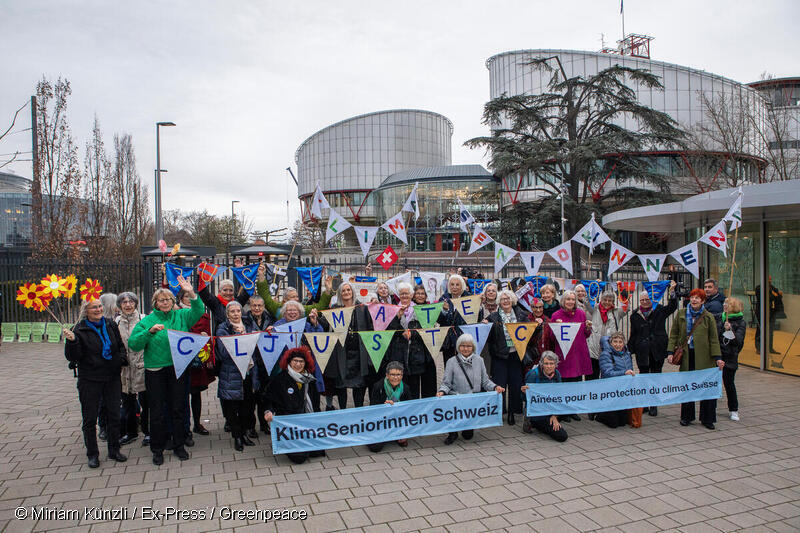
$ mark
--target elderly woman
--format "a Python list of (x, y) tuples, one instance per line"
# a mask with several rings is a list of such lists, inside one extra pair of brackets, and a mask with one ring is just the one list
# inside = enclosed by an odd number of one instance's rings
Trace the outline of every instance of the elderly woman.
[(497, 284), (492, 282), (485, 285), (484, 289), (481, 295), (483, 316), (487, 317), (492, 313), (497, 311), (499, 303), (497, 299), (498, 295), (498, 288)]
[[(438, 323), (443, 326), (458, 326), (466, 324), (466, 322), (461, 315), (454, 307), (452, 299), (458, 298), (469, 295), (468, 287), (464, 278), (460, 275), (456, 274), (452, 274), (448, 279), (447, 284), (447, 293), (443, 294), (439, 301), (444, 303), (442, 312)], [(457, 336), (455, 327), (452, 327), (448, 332), (442, 344), (442, 351), (445, 364), (457, 351), (456, 344)], [(483, 311), (475, 309), (478, 314), (478, 320), (484, 320)]]
[(727, 297), (723, 304), (722, 319), (718, 327), (719, 340), (724, 366), (722, 370), (723, 383), (726, 393), (730, 419), (734, 421), (739, 421), (737, 392), (734, 381), (736, 371), (738, 367), (738, 356), (743, 346), (746, 333), (746, 323), (743, 317), (743, 306), (742, 301), (734, 297)]
[[(540, 383), (561, 383), (561, 377), (557, 369), (559, 358), (553, 351), (546, 351), (541, 354), (541, 358), (539, 364), (528, 372), (525, 377), (525, 384), (521, 389), (523, 396), (523, 404), (525, 404), (525, 391), (530, 387)], [(562, 442), (566, 441), (568, 437), (567, 433), (560, 423), (556, 415), (549, 415), (530, 417), (526, 415), (523, 422), (523, 431), (526, 433), (532, 433), (533, 428), (549, 436), (558, 442)]]
[[(488, 340), (489, 352), (491, 359), (491, 379), (498, 385), (516, 392), (522, 386), (523, 376), (523, 359), (526, 354), (518, 354), (509, 332), (505, 325), (513, 323), (525, 322), (527, 317), (525, 312), (516, 307), (517, 299), (514, 293), (509, 290), (502, 290), (498, 297), (499, 306), (497, 310), (489, 315), (485, 321), (493, 324)], [(519, 395), (514, 392), (509, 395), (507, 407), (507, 417), (509, 425), (515, 425), (515, 414), (523, 413)]]
[[(703, 305), (706, 299), (706, 293), (701, 289), (693, 289), (689, 294), (690, 303), (683, 312), (677, 313), (673, 321), (667, 349), (668, 356), (667, 361), (673, 365), (673, 354), (677, 348), (682, 347), (683, 353), (680, 363), (680, 371), (688, 371), (705, 369), (717, 366), (721, 371), (725, 364), (723, 360), (718, 337), (717, 326), (714, 316), (706, 310)], [(716, 399), (700, 401), (699, 419), (703, 426), (710, 430), (715, 429), (716, 415)], [(695, 401), (681, 404), (681, 415), (680, 424), (687, 427), (695, 418)]]
[[(370, 405), (386, 404), (393, 405), (395, 402), (411, 400), (408, 388), (404, 386), (404, 374), (403, 365), (397, 361), (391, 361), (386, 365), (385, 378), (375, 383), (370, 392)], [(375, 453), (380, 452), (387, 442), (380, 442), (367, 445), (368, 449)], [(396, 442), (401, 447), (407, 447), (408, 443), (407, 439), (401, 439)]]
[(600, 372), (598, 360), (603, 351), (603, 348), (600, 341), (604, 337), (609, 337), (613, 334), (622, 330), (624, 317), (626, 313), (622, 309), (615, 306), (615, 302), (616, 298), (613, 292), (608, 291), (601, 293), (600, 302), (586, 315), (591, 317), (592, 327), (592, 333), (588, 340), (590, 354), (592, 367), (592, 373), (585, 379), (592, 380), (600, 378)]
[[(645, 289), (639, 293), (639, 305), (630, 318), (630, 334), (628, 342), (628, 350), (635, 355), (638, 369), (640, 373), (661, 373), (664, 361), (667, 355), (668, 335), (666, 329), (666, 320), (674, 313), (678, 306), (678, 299), (674, 291), (676, 284), (674, 280), (670, 284), (669, 302), (665, 305), (658, 305), (655, 309), (648, 293)], [(649, 416), (657, 416), (657, 407), (651, 406), (648, 411)]]
[[(216, 344), (216, 363), (219, 369), (218, 397), (221, 401), (224, 416), (230, 427), (232, 436), (234, 440), (234, 448), (238, 451), (242, 451), (244, 445), (253, 446), (254, 442), (249, 439), (245, 432), (249, 425), (248, 414), (252, 416), (254, 405), (254, 390), (258, 388), (258, 368), (252, 359), (243, 380), (240, 370), (223, 342), (218, 340)], [(235, 301), (230, 301), (226, 307), (227, 320), (217, 328), (216, 335), (220, 337), (245, 334), (255, 331), (253, 324), (242, 320), (242, 305)]]
[(546, 316), (551, 319), (553, 314), (560, 309), (560, 305), (556, 297), (557, 292), (555, 287), (552, 283), (547, 283), (541, 287), (540, 291), (541, 299), (543, 303), (543, 311)]
[[(586, 315), (581, 309), (577, 309), (577, 299), (573, 291), (567, 289), (562, 296), (560, 303), (560, 309), (551, 315), (551, 323), (580, 323), (581, 327), (567, 355), (562, 353), (560, 346), (556, 346), (556, 352), (560, 359), (560, 373), (563, 381), (568, 382), (582, 381), (582, 376), (592, 374), (592, 365), (587, 340), (592, 332), (592, 321), (587, 319)], [(563, 418), (564, 421), (573, 420), (580, 421), (578, 414), (573, 414)]]
[(128, 340), (135, 326), (144, 317), (138, 310), (138, 298), (133, 292), (124, 292), (117, 297), (116, 307), (121, 311), (116, 320), (121, 338), (125, 346), (129, 366), (122, 367), (121, 377), (122, 381), (122, 415), (120, 445), (124, 445), (137, 439), (138, 435), (137, 413), (141, 422), (142, 432), (149, 443), (149, 430), (148, 425), (149, 413), (145, 387), (145, 375), (143, 355), (143, 351), (133, 351), (128, 348)]
[[(538, 324), (529, 342), (533, 347), (529, 352), (532, 357), (531, 366), (539, 364), (539, 355), (547, 351), (551, 351), (555, 350), (556, 340), (551, 328), (546, 325), (550, 320), (544, 313), (544, 304), (540, 298), (534, 298), (531, 302), (531, 312), (528, 314), (527, 321)], [(525, 369), (526, 373), (531, 369)]]
[[(209, 435), (209, 431), (201, 424), (202, 404), (202, 392), (206, 390), (210, 384), (217, 379), (214, 372), (215, 360), (211, 353), (211, 344), (208, 344), (188, 367), (189, 377), (187, 384), (189, 388), (187, 396), (188, 403), (184, 403), (184, 428), (187, 436), (185, 442), (186, 446), (193, 446), (194, 442), (190, 435), (190, 418), (194, 421), (193, 432), (202, 435)], [(211, 315), (206, 311), (190, 329), (192, 333), (208, 336), (211, 328)], [(177, 299), (179, 308), (186, 309), (191, 308), (191, 294), (180, 289)], [(202, 354), (205, 360), (199, 359)]]
[[(282, 327), (286, 323), (301, 319), (305, 314), (305, 306), (294, 300), (288, 300), (280, 310), (280, 314), (281, 318), (274, 323), (268, 330), (271, 332), (278, 331), (288, 331)], [(312, 353), (311, 357), (314, 362), (313, 371), (315, 374), (315, 381), (309, 391), (313, 404), (314, 411), (320, 411), (320, 394), (325, 392), (325, 387), (323, 383), (323, 372)], [(316, 309), (311, 309), (306, 320), (304, 332), (323, 332), (324, 328), (318, 319), (318, 314)], [(302, 334), (298, 334), (297, 343), (304, 342)], [(265, 395), (263, 402), (265, 406), (268, 402)], [(274, 374), (274, 369), (269, 370)]]
[[(383, 361), (384, 368), (389, 362), (397, 362), (402, 365), (404, 372), (404, 382), (409, 393), (409, 399), (417, 399), (421, 397), (423, 383), (426, 389), (423, 397), (430, 397), (436, 393), (435, 370), (433, 384), (426, 376), (430, 356), (420, 335), (414, 330), (422, 327), (416, 316), (414, 309), (415, 304), (412, 299), (412, 286), (405, 282), (399, 282), (396, 287), (399, 297), (399, 312), (387, 326), (386, 330), (396, 330)], [(378, 373), (382, 374), (383, 367)]]
[[(282, 301), (280, 302), (274, 300), (270, 291), (271, 280), (266, 280), (266, 265), (262, 262), (259, 266), (257, 276), (256, 290), (257, 294), (261, 296), (265, 303), (265, 307), (272, 317), (280, 318), (280, 310), (285, 303), (291, 300), (300, 302), (299, 293), (297, 289), (293, 287), (288, 287), (284, 290)], [(313, 309), (319, 311), (328, 309), (330, 305), (332, 296), (332, 276), (323, 276), (323, 280), (324, 289), (317, 303), (308, 304), (304, 306), (304, 314), (308, 314)]]
[[(490, 379), (482, 358), (475, 352), (477, 348), (474, 338), (468, 334), (463, 334), (456, 340), (457, 355), (448, 360), (445, 366), (443, 381), (437, 393), (437, 397), (456, 394), (467, 394), (493, 390), (501, 394), (506, 390), (502, 387), (497, 385)], [(451, 432), (443, 443), (450, 446), (458, 437), (458, 432)], [(462, 437), (466, 440), (472, 439), (474, 430), (463, 430)]]
[(592, 306), (589, 299), (588, 293), (585, 287), (582, 283), (578, 283), (573, 289), (576, 295), (577, 301), (577, 307), (585, 312), (587, 316), (591, 316), (592, 310)]
[(167, 330), (188, 331), (200, 318), (205, 310), (202, 301), (195, 297), (191, 284), (181, 276), (177, 276), (180, 288), (186, 290), (191, 301), (191, 307), (187, 309), (176, 309), (175, 296), (167, 289), (159, 289), (154, 292), (152, 300), (153, 311), (137, 323), (128, 341), (128, 348), (137, 351), (143, 350), (146, 389), (148, 393), (148, 402), (151, 407), (150, 414), (151, 448), (154, 464), (159, 465), (163, 464), (163, 451), (166, 445), (167, 427), (164, 408), (159, 407), (165, 404), (172, 419), (173, 441), (175, 445), (172, 453), (181, 460), (189, 459), (189, 455), (184, 446), (183, 406), (188, 376), (185, 371), (178, 379), (175, 375)]
[[(278, 364), (282, 372), (278, 373), (270, 382), (267, 389), (267, 395), (269, 407), (264, 416), (266, 422), (270, 424), (275, 416), (301, 414), (314, 412), (309, 390), (315, 381), (314, 373), (315, 364), (307, 345), (287, 350), (281, 357)], [(304, 462), (310, 457), (317, 457), (326, 455), (323, 449), (309, 452), (287, 453), (288, 458), (295, 464), (300, 464)]]
[(389, 304), (397, 304), (398, 300), (397, 296), (391, 294), (389, 285), (385, 282), (378, 282), (376, 289), (376, 301), (380, 303)]
[(83, 436), (90, 468), (97, 468), (99, 464), (99, 454), (96, 431), (96, 424), (101, 397), (109, 408), (107, 414), (107, 435), (108, 457), (117, 462), (123, 462), (127, 460), (126, 456), (120, 453), (119, 433), (120, 427), (121, 377), (121, 367), (127, 365), (126, 349), (116, 323), (103, 317), (103, 306), (99, 299), (82, 303), (77, 323), (73, 329), (64, 328), (66, 359), (77, 364), (78, 378), (77, 385), (81, 407)]
[(208, 309), (212, 319), (211, 326), (215, 332), (220, 325), (227, 320), (226, 311), (226, 305), (232, 301), (237, 301), (242, 307), (249, 301), (249, 294), (241, 289), (238, 295), (234, 298), (234, 282), (230, 279), (223, 279), (219, 281), (219, 293), (215, 296), (210, 293), (209, 285), (205, 285), (198, 293), (202, 301)]
[[(620, 332), (614, 332), (610, 336), (601, 338), (600, 343), (603, 348), (599, 361), (601, 377), (605, 378), (616, 377), (625, 375), (634, 376), (633, 365), (630, 353), (627, 349), (624, 334)], [(628, 421), (628, 409), (597, 413), (596, 420), (611, 428), (615, 428), (626, 425)]]
[[(377, 371), (373, 366), (368, 354), (360, 338), (359, 331), (371, 331), (373, 327), (371, 317), (366, 306), (357, 306), (355, 295), (352, 285), (348, 282), (342, 282), (338, 289), (336, 303), (332, 309), (356, 306), (353, 310), (344, 345), (337, 344), (327, 366), (324, 370), (324, 375), (328, 383), (333, 385), (340, 409), (346, 408), (347, 402), (347, 390), (351, 389), (355, 407), (363, 406), (366, 393), (369, 386), (376, 381)], [(333, 326), (322, 317), (321, 321), (326, 331), (333, 331)], [(332, 406), (332, 396), (326, 395), (327, 406)]]

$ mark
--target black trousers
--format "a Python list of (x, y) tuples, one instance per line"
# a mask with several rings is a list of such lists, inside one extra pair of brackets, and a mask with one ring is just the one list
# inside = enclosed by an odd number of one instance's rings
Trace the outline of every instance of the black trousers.
[(430, 365), (423, 374), (417, 375), (405, 375), (403, 380), (408, 388), (412, 399), (426, 398), (435, 396), (437, 389), (437, 379), (435, 366)]
[(143, 434), (149, 437), (150, 433), (149, 415), (150, 409), (147, 392), (143, 390), (143, 392), (138, 393), (138, 400), (140, 408), (140, 426)]
[[(356, 407), (362, 407), (364, 403), (367, 387), (356, 387), (349, 390), (352, 390), (354, 405)], [(347, 406), (347, 388), (337, 388), (336, 393), (339, 405), (339, 409), (345, 409)]]
[(243, 429), (254, 429), (256, 422), (255, 412), (256, 406), (256, 396), (253, 390), (252, 379), (251, 375), (247, 374), (243, 384), (243, 403), (242, 407), (243, 411), (243, 417), (242, 419)]
[(600, 375), (599, 360), (591, 357), (592, 370), (592, 374), (584, 377), (586, 381), (599, 379)]
[[(717, 399), (700, 401), (699, 416), (700, 423), (716, 423), (716, 409)], [(690, 422), (695, 420), (695, 402), (681, 403), (681, 419)], [(696, 369), (695, 362), (695, 352), (693, 348), (688, 349), (688, 370), (692, 371)]]
[(508, 397), (507, 410), (510, 413), (522, 413), (522, 404), (520, 390), (522, 385), (523, 375), (522, 365), (516, 351), (511, 351), (505, 359), (498, 357), (491, 357), (491, 376), (493, 383), (508, 390), (504, 395), (504, 404)]
[(723, 384), (726, 392), (728, 407), (729, 411), (738, 411), (738, 401), (737, 392), (734, 381), (736, 370), (725, 366), (722, 371)]
[(559, 442), (563, 442), (567, 440), (568, 436), (566, 431), (562, 425), (559, 430), (554, 430), (549, 418), (551, 417), (547, 417), (541, 418), (537, 417), (531, 419), (531, 425), (540, 432), (550, 436), (550, 437)]
[(202, 411), (202, 400), (201, 391), (195, 391), (190, 393), (190, 401), (192, 418), (196, 429), (200, 422)]
[(122, 409), (121, 432), (126, 435), (133, 437), (137, 436), (138, 434), (137, 414), (139, 413), (139, 408), (136, 393), (128, 393), (126, 394), (122, 394)]
[[(87, 453), (87, 457), (95, 457), (99, 455), (96, 431), (96, 426), (101, 399), (109, 406), (119, 406), (121, 401), (121, 382), (118, 376), (107, 381), (92, 381), (79, 378), (77, 382), (82, 418), (82, 430)], [(107, 443), (109, 454), (119, 450), (120, 415), (120, 409), (107, 409), (106, 418)]]
[(221, 401), (224, 416), (230, 427), (232, 438), (240, 438), (243, 436), (248, 417), (247, 416), (244, 400), (228, 400), (222, 399)]
[[(153, 371), (145, 370), (145, 381), (148, 394), (148, 401), (151, 407), (150, 412), (150, 447), (152, 452), (163, 452), (166, 446), (167, 428), (167, 415), (171, 420), (172, 437), (177, 449), (183, 448), (183, 443), (185, 439), (184, 428), (184, 408), (187, 393), (186, 384), (189, 373), (185, 372), (176, 380), (174, 368), (170, 366)], [(166, 405), (166, 410), (161, 406)]]
[(652, 354), (648, 354), (648, 366), (644, 367), (639, 367), (640, 374), (655, 373), (662, 373), (664, 363), (664, 359), (654, 358)]
[(614, 411), (604, 412), (596, 414), (596, 420), (604, 424), (610, 428), (616, 428), (626, 426), (628, 422), (628, 409)]

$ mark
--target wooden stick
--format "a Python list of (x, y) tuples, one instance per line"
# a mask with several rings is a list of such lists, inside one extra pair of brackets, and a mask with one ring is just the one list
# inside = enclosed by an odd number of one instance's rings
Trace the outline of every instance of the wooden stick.
[(728, 296), (732, 296), (733, 292), (733, 287), (732, 283), (735, 266), (736, 247), (738, 239), (738, 231), (739, 227), (737, 226), (735, 233), (733, 251), (731, 262), (731, 267), (729, 283), (729, 292)]
[(58, 319), (54, 313), (50, 310), (49, 305), (45, 305), (44, 308), (56, 321), (62, 328), (64, 327), (60, 320)]

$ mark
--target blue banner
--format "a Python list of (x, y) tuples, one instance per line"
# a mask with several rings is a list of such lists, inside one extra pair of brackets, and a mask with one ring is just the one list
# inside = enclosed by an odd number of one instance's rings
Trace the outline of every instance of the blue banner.
[(468, 286), (471, 293), (477, 295), (482, 293), (486, 285), (492, 282), (492, 279), (466, 279)]
[(538, 416), (580, 413), (593, 413), (643, 407), (665, 405), (720, 398), (722, 393), (722, 372), (716, 368), (694, 371), (630, 375), (580, 382), (545, 384), (530, 384), (526, 392), (527, 416)]
[(671, 282), (670, 280), (661, 280), (659, 281), (651, 282), (649, 281), (641, 282), (643, 287), (647, 292), (652, 302), (653, 309), (657, 308), (664, 294), (668, 288)]
[(296, 270), (300, 278), (309, 291), (312, 297), (316, 296), (319, 289), (322, 276), (323, 266), (317, 267), (297, 267)]
[(231, 267), (231, 269), (237, 279), (247, 293), (252, 296), (254, 292), (259, 263), (255, 263), (250, 265), (239, 267)]
[(355, 280), (354, 281), (358, 283), (365, 282), (375, 282), (377, 281), (377, 277), (373, 276), (355, 276)]
[(546, 284), (548, 278), (545, 276), (525, 276), (524, 279), (532, 283), (533, 287), (534, 296), (541, 299), (541, 295), (540, 291), (542, 286)]
[(165, 265), (165, 273), (169, 290), (177, 297), (180, 290), (180, 287), (176, 278), (180, 275), (189, 280), (194, 272), (194, 267), (183, 267), (167, 262)]
[(355, 446), (408, 438), (502, 425), (502, 396), (494, 392), (460, 395), (453, 395), (400, 402), (391, 405), (385, 404), (327, 412), (285, 416), (276, 416), (271, 424), (271, 433), (273, 453), (279, 454)]
[(600, 295), (601, 295), (605, 288), (607, 283), (603, 281), (593, 280), (582, 280), (579, 282), (583, 285), (587, 292), (589, 301), (592, 308), (599, 302)]

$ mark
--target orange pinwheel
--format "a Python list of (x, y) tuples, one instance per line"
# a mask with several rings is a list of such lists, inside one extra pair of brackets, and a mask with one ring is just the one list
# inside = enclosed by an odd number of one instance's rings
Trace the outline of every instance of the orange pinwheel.
[(102, 292), (103, 288), (100, 284), (99, 280), (94, 280), (91, 278), (87, 278), (85, 283), (80, 286), (80, 292), (81, 300), (86, 301), (93, 301), (99, 299)]
[(75, 293), (77, 289), (77, 280), (74, 274), (69, 274), (64, 280), (64, 290), (63, 295), (66, 299), (70, 299)]
[[(53, 297), (49, 294), (42, 294), (42, 296), (33, 301), (33, 305), (32, 306), (33, 310), (38, 312), (42, 312), (46, 310), (49, 304)], [(36, 287), (42, 287), (40, 285)]]
[(41, 283), (43, 285), (45, 293), (49, 295), (53, 298), (57, 298), (65, 293), (66, 289), (65, 284), (65, 279), (55, 274), (52, 274), (42, 278)]
[(16, 298), (25, 308), (42, 307), (47, 306), (43, 299), (49, 303), (49, 298), (45, 297), (44, 286), (33, 283), (25, 283), (18, 288)]

